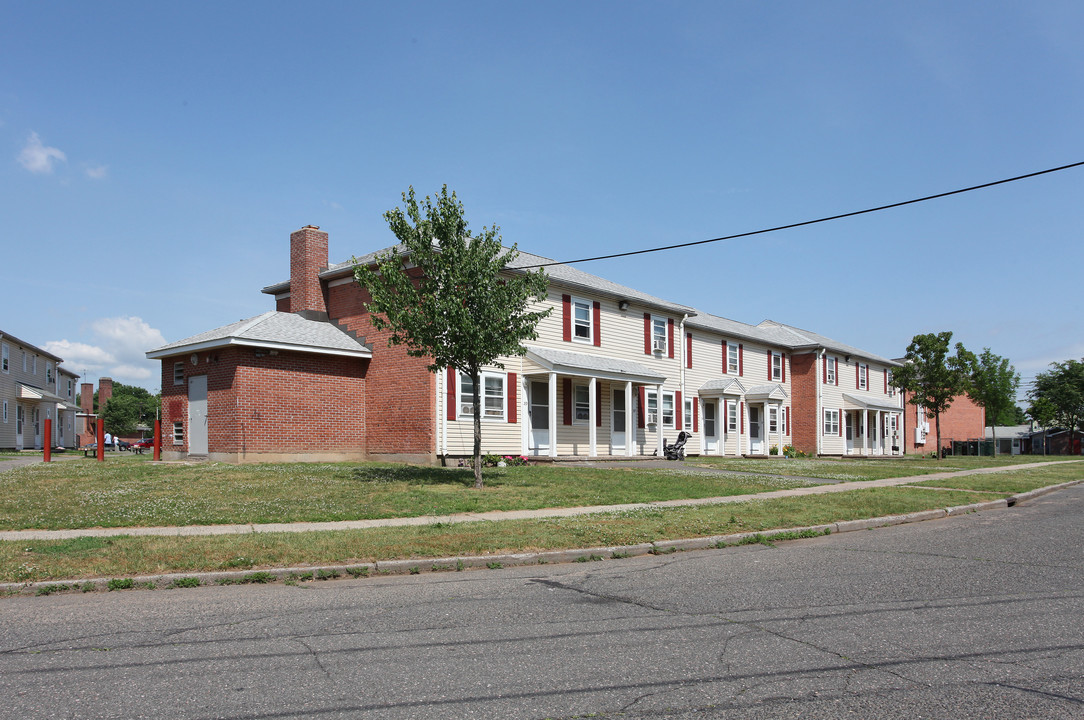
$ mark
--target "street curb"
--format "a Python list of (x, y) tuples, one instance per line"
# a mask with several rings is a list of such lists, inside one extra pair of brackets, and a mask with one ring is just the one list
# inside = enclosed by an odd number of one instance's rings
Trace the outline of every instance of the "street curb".
[[(686, 551), (727, 548), (742, 545), (763, 543), (782, 536), (781, 540), (803, 539), (816, 536), (873, 529), (958, 516), (987, 510), (1006, 509), (1023, 502), (1084, 482), (1075, 480), (1014, 495), (1005, 499), (910, 513), (803, 527), (776, 529), (716, 536), (661, 541), (624, 546), (614, 546), (475, 556), (389, 560), (341, 565), (308, 566), (259, 570), (176, 573), (130, 577), (132, 589), (171, 589), (185, 586), (177, 583), (197, 581), (200, 586), (239, 584), (265, 584), (280, 581), (295, 583), (336, 579), (346, 576), (357, 578), (503, 568), (536, 565), (600, 561), (653, 554), (660, 555)], [(85, 592), (109, 590), (109, 584), (117, 578), (96, 578), (92, 579), (27, 583), (0, 583), (0, 596), (48, 594), (81, 590)]]

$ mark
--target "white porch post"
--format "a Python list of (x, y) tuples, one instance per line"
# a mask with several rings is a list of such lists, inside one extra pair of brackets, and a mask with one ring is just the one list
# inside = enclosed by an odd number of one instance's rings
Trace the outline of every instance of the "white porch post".
[(625, 420), (626, 455), (630, 457), (634, 455), (634, 449), (635, 441), (633, 417), (634, 416), (633, 405), (633, 383), (629, 380), (625, 385), (625, 409), (626, 407)]
[(868, 409), (864, 409), (862, 415), (863, 424), (862, 429), (862, 436), (863, 440), (862, 449), (862, 454), (867, 455), (871, 454), (868, 444), (868, 415), (869, 417)]
[(739, 456), (751, 451), (751, 444), (749, 440), (749, 416), (747, 404), (744, 400), (740, 400), (738, 409), (739, 413)]
[(875, 450), (875, 454), (884, 455), (883, 440), (883, 435), (881, 431), (881, 423), (882, 411), (875, 411), (874, 418), (874, 431), (875, 439), (874, 444)]
[(557, 457), (557, 374), (554, 372), (550, 372), (548, 378), (548, 383), (549, 405), (548, 409), (549, 415), (548, 421), (549, 427), (549, 457)]
[(594, 376), (589, 379), (588, 391), (589, 393), (589, 457), (597, 457), (597, 430), (596, 415), (600, 410), (597, 406), (596, 390), (597, 384), (597, 380)]
[(655, 386), (656, 400), (656, 422), (657, 446), (657, 454), (659, 458), (664, 457), (665, 453), (663, 431), (663, 408), (662, 385), (660, 384)]

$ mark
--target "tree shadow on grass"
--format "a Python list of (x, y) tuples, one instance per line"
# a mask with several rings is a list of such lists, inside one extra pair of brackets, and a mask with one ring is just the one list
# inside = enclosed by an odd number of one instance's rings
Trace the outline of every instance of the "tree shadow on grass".
[[(354, 468), (349, 471), (349, 477), (357, 482), (376, 483), (404, 483), (410, 485), (438, 485), (457, 484), (473, 488), (474, 480), (473, 471), (469, 468), (447, 468), (403, 465), (405, 466), (373, 467), (364, 467)], [(485, 482), (496, 480), (500, 475), (486, 471), (483, 475)]]

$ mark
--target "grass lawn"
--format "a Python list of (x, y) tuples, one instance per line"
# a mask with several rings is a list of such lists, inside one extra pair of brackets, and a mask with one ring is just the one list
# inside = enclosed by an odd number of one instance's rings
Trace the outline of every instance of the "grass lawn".
[(940, 460), (911, 455), (889, 459), (788, 458), (776, 457), (757, 459), (714, 457), (690, 458), (687, 463), (707, 466), (739, 472), (753, 472), (841, 481), (859, 481), (923, 475), (935, 473), (1004, 466), (1067, 459), (1059, 456), (1000, 456), (996, 458), (968, 456), (951, 457)]
[[(922, 487), (863, 488), (848, 492), (697, 507), (658, 508), (566, 518), (445, 524), (349, 531), (197, 537), (154, 537), (80, 538), (71, 540), (0, 542), (0, 583), (99, 577), (124, 577), (165, 573), (367, 562), (379, 560), (454, 556), (617, 545), (822, 524), (979, 502), (1084, 477), (1084, 464), (1076, 463), (919, 483)], [(563, 483), (570, 495), (598, 493), (612, 485), (645, 485), (635, 492), (644, 493), (651, 484), (637, 477), (644, 471), (535, 466), (526, 468), (508, 468), (494, 474), (493, 495), (501, 497), (501, 487), (520, 488), (537, 484), (546, 489), (539, 497), (551, 497)], [(278, 469), (293, 478), (345, 476), (365, 485), (419, 484), (428, 489), (434, 481), (445, 495), (488, 495), (468, 489), (472, 476), (460, 477), (459, 471), (372, 465), (290, 466), (246, 466)], [(183, 476), (151, 476), (165, 485), (192, 479), (187, 470), (214, 471), (219, 480), (239, 478), (223, 473), (237, 466), (200, 465), (194, 468), (171, 466)], [(697, 476), (656, 473), (658, 486), (671, 493), (683, 482), (703, 481)], [(134, 460), (130, 471), (138, 476), (155, 469)], [(78, 482), (74, 479), (51, 478), (51, 483)], [(452, 472), (453, 481), (441, 477), (440, 472)], [(573, 489), (581, 483), (593, 490)], [(517, 497), (511, 490), (504, 501)]]

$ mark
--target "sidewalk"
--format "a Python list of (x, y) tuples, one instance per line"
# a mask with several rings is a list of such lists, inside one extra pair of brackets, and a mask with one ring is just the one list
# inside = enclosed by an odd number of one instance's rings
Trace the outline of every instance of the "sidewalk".
[[(96, 528), (61, 530), (24, 530), (0, 532), (0, 541), (27, 540), (58, 540), (82, 537), (149, 536), (199, 536), (262, 533), (290, 533), (430, 525), (440, 523), (455, 523), (566, 517), (598, 513), (612, 513), (646, 508), (677, 507), (744, 502), (754, 500), (845, 492), (866, 488), (900, 486), (918, 482), (1049, 466), (1051, 461), (896, 478), (828, 484), (743, 495), (614, 505), (530, 510), (497, 511), (446, 515), (331, 522), (314, 522), (171, 527)], [(1083, 459), (1063, 461), (1081, 463)]]

